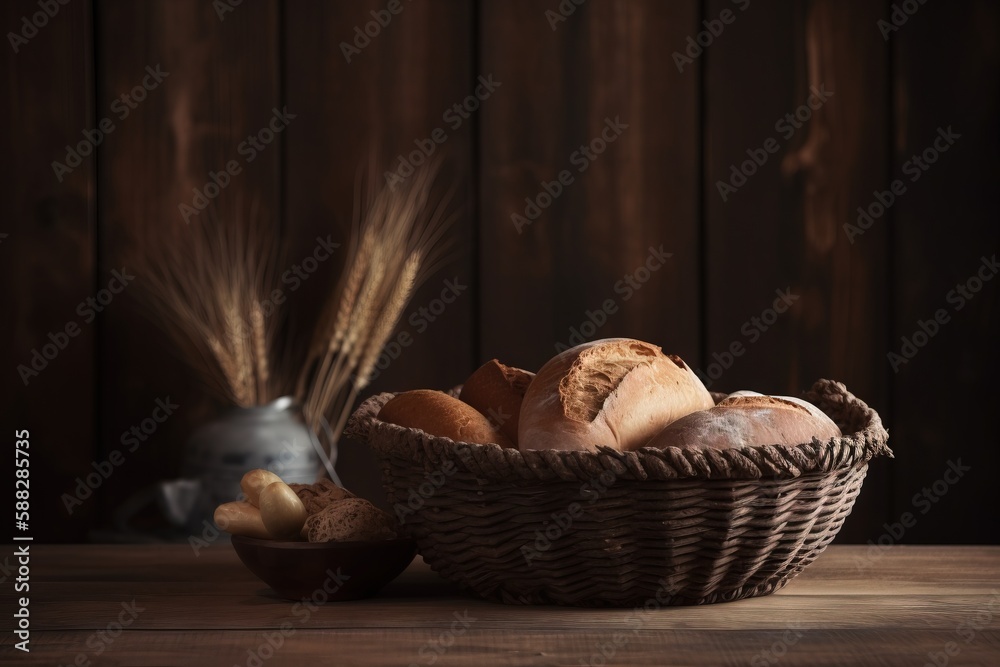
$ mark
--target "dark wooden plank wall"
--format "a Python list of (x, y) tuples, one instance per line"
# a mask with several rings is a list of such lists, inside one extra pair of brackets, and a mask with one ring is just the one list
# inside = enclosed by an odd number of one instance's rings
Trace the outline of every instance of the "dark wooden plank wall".
[[(0, 227), (0, 275), (2, 280), (0, 342), (4, 353), (6, 376), (3, 386), (4, 444), (3, 469), (12, 470), (14, 430), (29, 430), (32, 495), (30, 533), (56, 540), (82, 540), (97, 515), (95, 503), (78, 507), (69, 521), (56, 490), (71, 488), (77, 475), (86, 475), (95, 454), (95, 420), (98, 414), (96, 349), (99, 327), (84, 300), (93, 296), (99, 280), (95, 259), (97, 232), (95, 221), (95, 155), (84, 146), (85, 155), (67, 159), (66, 146), (84, 142), (83, 131), (94, 129), (93, 30), (89, 0), (61, 6), (53, 19), (42, 14), (37, 26), (23, 24), (41, 10), (32, 2), (4, 3), (0, 13), (4, 34), (17, 33), (16, 46), (5, 36), (2, 61), (4, 101), (0, 110), (4, 131), (0, 178), (4, 214)], [(58, 180), (51, 162), (67, 163), (76, 164)], [(26, 373), (24, 381), (18, 367), (23, 365)]]
[[(919, 518), (903, 541), (997, 542), (1000, 523), (978, 509), (990, 506), (988, 478), (997, 463), (996, 440), (983, 412), (969, 407), (996, 403), (997, 389), (987, 380), (998, 367), (996, 285), (990, 281), (959, 311), (947, 292), (972, 276), (997, 249), (997, 10), (986, 0), (923, 6), (885, 38), (878, 22), (893, 20), (891, 2), (588, 1), (567, 15), (532, 1), (468, 0), (409, 3), (347, 61), (340, 49), (385, 3), (274, 1), (239, 5), (221, 15), (206, 1), (131, 3), (101, 0), (65, 6), (18, 54), (6, 51), (8, 156), (0, 170), (10, 214), (0, 247), (11, 325), (3, 327), (12, 415), (37, 438), (36, 536), (50, 540), (80, 540), (131, 492), (175, 471), (184, 437), (214, 409), (199, 386), (167, 352), (167, 339), (140, 315), (131, 291), (110, 306), (26, 389), (14, 370), (119, 269), (131, 241), (151, 224), (176, 224), (180, 204), (279, 108), (296, 117), (219, 200), (256, 205), (289, 243), (288, 265), (312, 251), (318, 235), (346, 239), (356, 167), (372, 155), (393, 167), (439, 127), (445, 132), (446, 179), (457, 182), (454, 260), (420, 288), (410, 312), (431, 303), (450, 279), (468, 287), (435, 322), (401, 324), (414, 341), (381, 373), (371, 390), (452, 386), (483, 360), (494, 357), (535, 369), (575, 332), (584, 338), (624, 335), (652, 340), (685, 357), (717, 389), (749, 388), (794, 394), (819, 377), (838, 378), (882, 412), (898, 458), (876, 465), (840, 541), (878, 541), (907, 510)], [(118, 447), (121, 433), (149, 415), (156, 399), (169, 396), (182, 407), (69, 520), (58, 496)], [(109, 112), (109, 105), (159, 64), (170, 75), (107, 136), (97, 153), (59, 184), (48, 163)], [(905, 173), (907, 161), (950, 125), (962, 138), (860, 235), (843, 228)], [(286, 304), (304, 332), (342, 264), (336, 254)], [(358, 443), (344, 443), (341, 471), (364, 495), (378, 499), (375, 463)], [(941, 307), (952, 317), (898, 372), (885, 357)], [(923, 514), (919, 495), (959, 459), (972, 468)], [(498, 82), (458, 126), (447, 110), (475, 93), (481, 79)], [(724, 200), (717, 185), (754, 154), (762, 164)], [(799, 128), (779, 121), (808, 101), (814, 90), (833, 91)], [(5, 5), (3, 25), (13, 28), (38, 8), (28, 1)], [(592, 161), (581, 150), (617, 119), (620, 125)], [(776, 290), (796, 297), (770, 324)], [(640, 269), (660, 246), (670, 256), (648, 274)]]

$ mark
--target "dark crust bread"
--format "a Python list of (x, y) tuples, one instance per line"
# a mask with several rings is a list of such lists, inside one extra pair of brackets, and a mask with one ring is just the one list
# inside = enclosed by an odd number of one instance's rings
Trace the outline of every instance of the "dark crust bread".
[(516, 447), (517, 441), (517, 433), (522, 400), (534, 374), (515, 367), (507, 366), (494, 359), (485, 364), (472, 374), (464, 383), (459, 398), (480, 412)]
[(449, 438), (457, 442), (484, 444), (496, 443), (504, 447), (514, 447), (509, 439), (492, 426), (487, 418), (467, 403), (439, 391), (429, 390), (415, 390), (398, 394), (383, 406), (378, 415), (378, 419), (408, 428), (419, 429), (429, 434)]

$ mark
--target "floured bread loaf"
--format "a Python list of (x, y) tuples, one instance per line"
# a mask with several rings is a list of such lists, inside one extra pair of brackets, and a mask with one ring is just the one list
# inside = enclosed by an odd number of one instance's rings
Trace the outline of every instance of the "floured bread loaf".
[(309, 517), (302, 528), (302, 534), (309, 542), (356, 541), (391, 539), (395, 537), (395, 524), (391, 516), (376, 507), (366, 500), (359, 498), (347, 498), (332, 503), (320, 512)]
[(660, 347), (633, 339), (617, 338), (587, 343), (562, 352), (544, 365), (529, 386), (521, 406), (518, 440), (519, 450), (561, 449), (566, 450), (595, 450), (600, 444), (630, 451), (640, 447), (671, 422), (692, 412), (711, 408), (715, 403), (704, 385), (680, 357), (664, 355)]
[(720, 449), (766, 445), (795, 445), (811, 442), (814, 437), (822, 441), (841, 436), (841, 431), (827, 415), (807, 402), (783, 397), (744, 394), (727, 398), (714, 408), (690, 414), (672, 423), (651, 439), (647, 446), (659, 448), (676, 447), (684, 449), (707, 448)]

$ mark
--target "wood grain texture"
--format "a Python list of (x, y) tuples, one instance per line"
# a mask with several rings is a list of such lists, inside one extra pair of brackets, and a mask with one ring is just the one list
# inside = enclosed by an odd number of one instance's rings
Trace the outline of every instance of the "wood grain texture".
[[(429, 570), (419, 559), (374, 599), (312, 607), (276, 598), (242, 566), (229, 546), (219, 544), (195, 557), (189, 547), (95, 546), (32, 546), (32, 651), (23, 664), (68, 664), (81, 650), (92, 659), (95, 646), (106, 646), (99, 664), (242, 664), (270, 638), (281, 643), (266, 664), (300, 664), (301, 660), (337, 656), (337, 664), (424, 664), (431, 653), (439, 664), (575, 664), (614, 649), (616, 664), (742, 664), (782, 653), (782, 664), (918, 664), (953, 641), (962, 651), (952, 664), (991, 664), (1000, 658), (1000, 589), (1000, 550), (996, 547), (895, 547), (859, 568), (868, 555), (865, 548), (833, 546), (784, 590), (763, 598), (700, 607), (607, 610), (496, 605), (467, 597)], [(138, 613), (120, 636), (106, 645), (99, 635), (133, 599)], [(0, 641), (5, 647), (13, 644), (8, 632)]]
[[(278, 106), (277, 2), (249, 3), (220, 16), (210, 2), (106, 2), (101, 4), (99, 33), (101, 37), (99, 106), (118, 126), (101, 151), (99, 200), (100, 208), (102, 275), (125, 265), (133, 244), (157, 239), (159, 234), (185, 235), (214, 215), (228, 224), (247, 225), (248, 210), (256, 204), (263, 219), (277, 225), (280, 134), (259, 150), (244, 142), (267, 126)], [(145, 318), (142, 267), (127, 267), (135, 276), (121, 303), (113, 302), (103, 315), (100, 395), (102, 460), (114, 449), (123, 450), (125, 464), (102, 486), (103, 520), (140, 486), (177, 476), (186, 438), (191, 430), (214, 416), (214, 406), (195, 372), (176, 356), (174, 343), (161, 333), (162, 326)], [(179, 207), (194, 204), (194, 189), (204, 190), (212, 172), (224, 171), (229, 160), (239, 162), (240, 170), (212, 201), (211, 209), (185, 218)], [(156, 399), (167, 400), (180, 407), (131, 453), (121, 439), (123, 433), (152, 415)], [(114, 100), (144, 82), (148, 66), (168, 73), (124, 119), (115, 114)]]
[[(882, 357), (888, 299), (886, 273), (887, 231), (884, 225), (871, 228), (852, 243), (843, 226), (856, 220), (855, 207), (870, 200), (872, 191), (883, 184), (887, 161), (888, 114), (885, 105), (888, 76), (888, 48), (874, 24), (882, 12), (877, 2), (832, 2), (756, 4), (741, 12), (739, 4), (720, 0), (706, 3), (706, 19), (717, 21), (728, 10), (734, 19), (705, 51), (706, 165), (707, 357), (702, 370), (715, 391), (745, 389), (796, 395), (819, 377), (839, 379), (888, 420), (889, 397)], [(870, 468), (863, 492), (838, 540), (849, 543), (877, 537), (888, 510), (889, 462), (879, 461)], [(721, 182), (739, 187), (722, 193)], [(778, 291), (792, 294), (786, 302), (779, 299)]]
[[(585, 3), (562, 21), (546, 15), (547, 5), (526, 1), (485, 0), (481, 5), (481, 68), (505, 84), (482, 109), (480, 236), (479, 258), (482, 274), (481, 323), (483, 359), (495, 358), (534, 371), (557, 351), (556, 344), (571, 346), (588, 339), (623, 336), (649, 340), (694, 362), (698, 347), (699, 252), (697, 240), (697, 66), (681, 74), (672, 66), (671, 53), (695, 26), (697, 2)], [(672, 257), (650, 260), (650, 248), (661, 250)], [(525, 198), (540, 206), (536, 216)], [(637, 272), (631, 286), (624, 278)], [(611, 131), (616, 122), (628, 126)]]
[[(443, 158), (440, 185), (434, 196), (441, 198), (452, 184), (456, 187), (451, 210), (458, 215), (451, 229), (450, 261), (431, 275), (415, 293), (366, 392), (453, 387), (473, 371), (475, 339), (472, 320), (476, 301), (473, 266), (474, 187), (472, 157), (474, 111), (464, 118), (454, 111), (479, 85), (473, 70), (473, 2), (464, 0), (429, 3), (402, 3), (399, 13), (382, 15), (383, 27), (377, 21), (378, 13), (388, 11), (382, 0), (359, 2), (296, 2), (285, 5), (287, 42), (284, 81), (289, 108), (301, 111), (288, 136), (286, 218), (285, 229), (293, 259), (310, 253), (320, 235), (341, 243), (341, 252), (288, 298), (298, 337), (306, 341), (321, 303), (326, 299), (340, 270), (348, 247), (355, 183), (374, 163), (376, 186), (386, 186), (386, 171), (408, 175), (398, 156), (407, 158), (417, 150), (416, 169), (427, 169), (424, 154), (433, 146), (432, 158)], [(346, 440), (340, 447), (339, 471), (356, 492), (380, 504), (384, 501), (376, 461), (366, 447)], [(358, 37), (355, 29), (375, 34)]]
[[(30, 533), (41, 540), (81, 540), (96, 510), (94, 506), (80, 508), (75, 521), (67, 526), (58, 490), (74, 487), (74, 480), (91, 472), (90, 463), (95, 455), (95, 326), (78, 310), (95, 292), (95, 157), (83, 132), (94, 130), (91, 2), (83, 1), (61, 6), (52, 18), (41, 11), (36, 1), (5, 2), (0, 10), (0, 25), (5, 26), (0, 65), (5, 100), (0, 113), (4, 133), (3, 158), (0, 162), (0, 199), (5, 204), (0, 230), (0, 309), (5, 314), (0, 336), (4, 373), (0, 397), (4, 407), (4, 444), (11, 457), (15, 429), (30, 433)], [(81, 144), (79, 162), (69, 162), (67, 147)], [(62, 164), (57, 175), (52, 163)], [(21, 41), (9, 42), (15, 33)]]
[[(896, 424), (889, 424), (898, 458), (893, 467), (896, 492), (892, 515), (913, 512), (919, 519), (905, 539), (927, 544), (962, 534), (987, 543), (1000, 541), (1000, 517), (996, 509), (993, 472), (1000, 463), (991, 408), (969, 410), (968, 405), (995, 406), (1000, 398), (1000, 388), (991, 380), (1000, 364), (1000, 281), (997, 277), (996, 256), (1000, 248), (996, 183), (1000, 180), (997, 77), (1000, 73), (1000, 58), (993, 35), (1000, 26), (1000, 13), (995, 3), (971, 1), (935, 7), (929, 4), (891, 36), (897, 66), (894, 70), (896, 125), (892, 176), (907, 187), (892, 208), (895, 301), (892, 336), (880, 362), (893, 371), (888, 353), (899, 355), (893, 376)], [(952, 460), (972, 469), (949, 485), (941, 481)], [(904, 357), (904, 337), (914, 345)], [(933, 319), (940, 310), (946, 318), (942, 325)], [(946, 141), (949, 129), (961, 136)], [(937, 326), (936, 336), (924, 335)], [(934, 156), (940, 146), (948, 149)]]

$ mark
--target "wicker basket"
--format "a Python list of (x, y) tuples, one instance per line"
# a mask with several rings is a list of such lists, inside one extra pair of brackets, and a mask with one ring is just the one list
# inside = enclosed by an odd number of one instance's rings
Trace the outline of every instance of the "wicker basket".
[(891, 454), (879, 415), (836, 382), (820, 379), (804, 397), (823, 409), (840, 427), (845, 437), (793, 446), (762, 446), (720, 451), (646, 450), (623, 452), (606, 447), (597, 452), (563, 451), (520, 451), (489, 445), (461, 443), (383, 422), (375, 416), (392, 394), (375, 395), (360, 406), (348, 423), (348, 433), (370, 444), (378, 456), (388, 500), (431, 568), (481, 597), (507, 603), (619, 606), (703, 604), (765, 595), (780, 588), (816, 558), (834, 538), (852, 508), (872, 457)]

